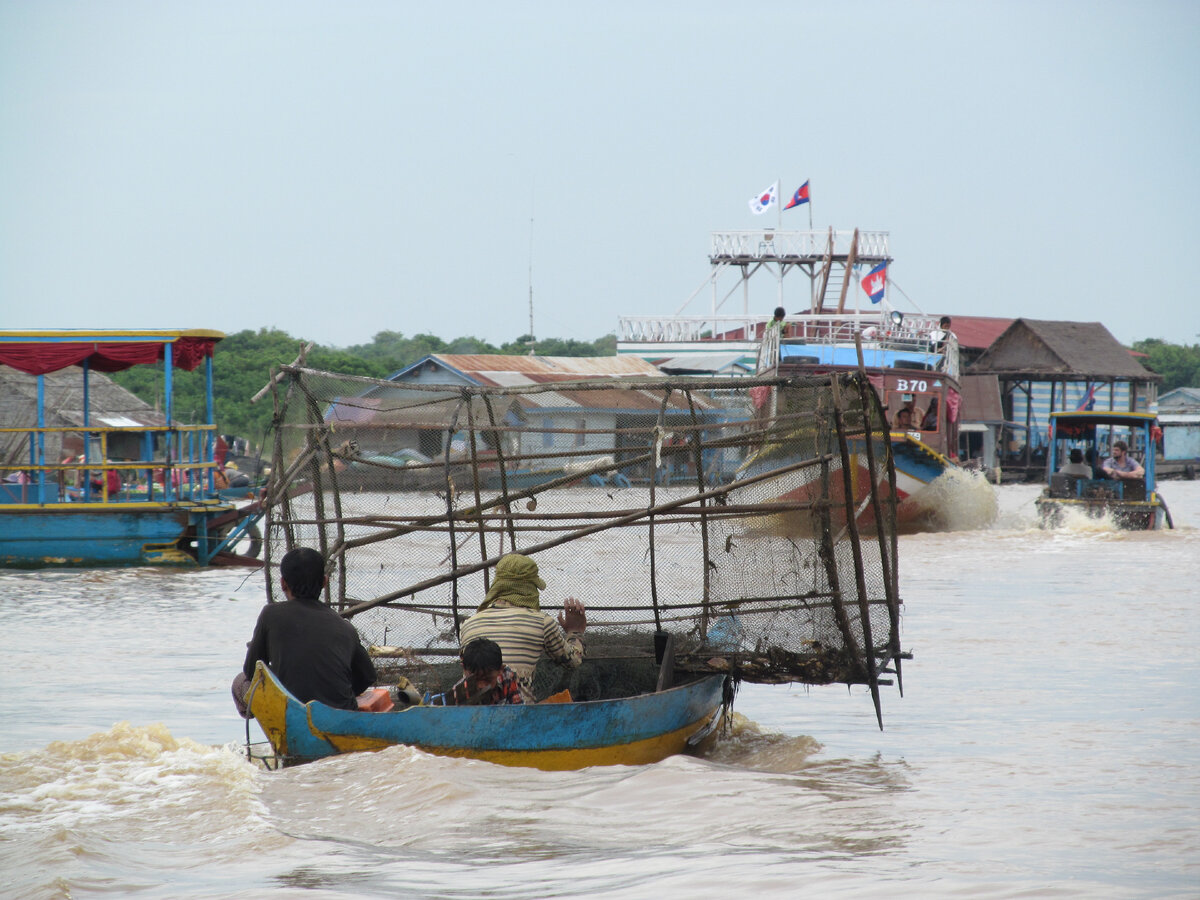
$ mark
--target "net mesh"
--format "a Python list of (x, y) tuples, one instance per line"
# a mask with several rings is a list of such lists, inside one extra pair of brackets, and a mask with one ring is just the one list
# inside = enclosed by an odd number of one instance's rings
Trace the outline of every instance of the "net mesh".
[(486, 595), (496, 560), (509, 551), (533, 556), (547, 585), (541, 597), (542, 609), (555, 615), (569, 596), (584, 600), (588, 613), (586, 666), (571, 673), (542, 665), (535, 676), (536, 694), (549, 694), (569, 680), (577, 700), (618, 669), (639, 683), (655, 673), (655, 635), (671, 635), (677, 671), (722, 672), (755, 682), (868, 683), (877, 696), (878, 674), (900, 657), (893, 494), (884, 420), (874, 391), (858, 375), (809, 378), (724, 378), (598, 379), (501, 386), (393, 383), (286, 366), (275, 387), (276, 421), (273, 472), (267, 495), (266, 553), (268, 592), (278, 599), (277, 562), (292, 546), (316, 546), (329, 560), (327, 601), (352, 621), (382, 666), (434, 687), (457, 675), (458, 629)]

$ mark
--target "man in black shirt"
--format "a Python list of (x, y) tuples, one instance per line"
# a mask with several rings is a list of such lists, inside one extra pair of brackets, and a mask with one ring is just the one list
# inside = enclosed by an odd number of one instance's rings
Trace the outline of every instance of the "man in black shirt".
[(296, 548), (285, 554), (280, 565), (280, 583), (287, 602), (267, 604), (260, 612), (244, 662), (243, 675), (251, 680), (257, 661), (263, 660), (288, 690), (303, 703), (316, 700), (336, 708), (357, 709), (356, 696), (373, 684), (376, 678), (375, 668), (354, 627), (319, 599), (327, 580), (322, 556), (312, 548)]

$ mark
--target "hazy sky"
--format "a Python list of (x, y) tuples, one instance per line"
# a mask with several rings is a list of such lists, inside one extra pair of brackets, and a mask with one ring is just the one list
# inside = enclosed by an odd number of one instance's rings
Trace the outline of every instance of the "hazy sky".
[[(5, 327), (276, 327), (338, 347), (363, 342), (382, 330), (507, 341), (528, 332), (531, 231), (535, 334), (590, 340), (615, 330), (619, 315), (673, 313), (708, 276), (709, 232), (776, 225), (777, 215), (752, 216), (747, 200), (779, 178), (784, 196), (810, 178), (815, 226), (889, 230), (896, 282), (924, 312), (1103, 321), (1120, 340), (1200, 341), (1200, 299), (1193, 292), (1200, 240), (1200, 2), (626, 2), (584, 3), (241, 2), (0, 0), (0, 317)], [(808, 228), (803, 207), (783, 213), (783, 228)], [(784, 300), (790, 311), (807, 302), (798, 280)], [(688, 310), (707, 312), (708, 293)]]

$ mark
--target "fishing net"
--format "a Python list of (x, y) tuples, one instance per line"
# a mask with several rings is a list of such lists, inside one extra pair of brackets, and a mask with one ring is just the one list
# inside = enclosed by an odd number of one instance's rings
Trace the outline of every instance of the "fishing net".
[(881, 672), (896, 672), (901, 657), (892, 476), (882, 410), (870, 385), (858, 376), (791, 378), (603, 378), (560, 380), (517, 378), (507, 385), (446, 384), (381, 381), (285, 366), (274, 386), (276, 425), (266, 531), (268, 590), (279, 600), (276, 566), (288, 548), (310, 545), (326, 555), (330, 578), (326, 599), (355, 625), (383, 668), (435, 688), (458, 674), (459, 627), (486, 595), (497, 559), (512, 551), (532, 556), (546, 582), (540, 605), (554, 616), (570, 596), (587, 604), (586, 664), (571, 672), (543, 664), (534, 679), (539, 696), (568, 685), (576, 699), (633, 692), (655, 677), (668, 635), (677, 673), (721, 672), (749, 682), (868, 683), (877, 699)]

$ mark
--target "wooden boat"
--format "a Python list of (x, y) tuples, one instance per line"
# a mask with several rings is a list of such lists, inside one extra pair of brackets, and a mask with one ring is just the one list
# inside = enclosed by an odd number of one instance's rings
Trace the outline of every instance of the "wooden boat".
[[(548, 583), (538, 602), (552, 617), (572, 595), (588, 602), (585, 660), (575, 669), (543, 663), (535, 669), (530, 690), (541, 701), (568, 689), (573, 702), (484, 708), (416, 706), (392, 712), (337, 711), (317, 703), (300, 704), (260, 666), (248, 702), (276, 757), (287, 763), (404, 742), (436, 753), (546, 768), (651, 762), (686, 748), (714, 728), (738, 681), (867, 684), (880, 722), (879, 689), (900, 672), (899, 606), (892, 478), (887, 463), (887, 428), (878, 399), (863, 374), (799, 378), (644, 378), (501, 385), (404, 384), (356, 379), (297, 366), (282, 366), (283, 379), (273, 382), (281, 424), (273, 461), (265, 537), (273, 567), (284, 553), (270, 542), (321, 547), (327, 553), (328, 579), (324, 601), (354, 626), (375, 659), (379, 686), (414, 684), (419, 693), (444, 693), (463, 675), (457, 661), (462, 625), (485, 595), (497, 561), (511, 551), (534, 557)], [(594, 425), (547, 431), (541, 417), (514, 418), (498, 429), (489, 415), (457, 417), (474, 476), (460, 489), (394, 500), (383, 493), (348, 490), (326, 474), (347, 455), (342, 434), (324, 427), (323, 411), (365, 390), (396, 424), (373, 423), (372, 440), (391, 445), (431, 406), (471, 409), (544, 408), (563, 392), (601, 392), (593, 408), (616, 409), (611, 433)], [(552, 482), (485, 488), (485, 464), (494, 460), (496, 436), (508, 460), (514, 447), (537, 444), (545, 458), (562, 457), (578, 464)], [(585, 491), (573, 486), (595, 474), (673, 470), (670, 486)], [(762, 389), (772, 394), (776, 415), (756, 416), (751, 396)], [(872, 536), (861, 541), (856, 519), (869, 510)], [(748, 458), (754, 466), (714, 482), (710, 473), (731, 471)], [(268, 597), (278, 595), (277, 571), (267, 568)], [(786, 496), (795, 481), (808, 486), (803, 497)], [(314, 486), (304, 494), (290, 489), (296, 482)], [(763, 448), (785, 447), (777, 458)]]
[[(1035, 502), (1043, 527), (1059, 527), (1070, 513), (1081, 513), (1092, 519), (1107, 517), (1119, 528), (1129, 530), (1151, 530), (1161, 528), (1164, 523), (1173, 528), (1167, 504), (1157, 490), (1155, 471), (1155, 444), (1152, 431), (1156, 426), (1156, 415), (1148, 413), (1079, 410), (1052, 413), (1050, 417), (1050, 445), (1047, 457), (1048, 486)], [(1130, 454), (1141, 458), (1145, 476), (1134, 479), (1108, 479), (1100, 468), (1117, 440), (1124, 440)], [(1079, 449), (1092, 475), (1068, 474), (1059, 471), (1073, 449)]]
[(340, 753), (378, 749), (397, 744), (410, 745), (438, 755), (473, 758), (501, 764), (553, 770), (574, 769), (597, 765), (635, 765), (657, 762), (697, 744), (714, 731), (719, 721), (727, 679), (722, 675), (707, 675), (672, 687), (628, 697), (568, 703), (543, 703), (499, 706), (449, 706), (415, 705), (386, 712), (339, 710), (316, 701), (301, 704), (260, 661), (251, 684), (249, 706), (272, 747), (276, 758), (287, 764), (316, 759)]
[[(894, 460), (898, 526), (902, 532), (940, 526), (941, 516), (931, 514), (940, 502), (953, 502), (954, 491), (942, 491), (937, 483), (948, 472), (959, 471), (960, 362), (957, 340), (937, 317), (894, 309), (887, 297), (860, 310), (856, 266), (871, 266), (873, 275), (892, 263), (887, 232), (784, 231), (762, 230), (712, 233), (710, 256), (714, 302), (712, 314), (620, 318), (617, 352), (682, 367), (690, 356), (710, 355), (722, 350), (743, 354), (743, 363), (753, 360), (756, 374), (794, 377), (865, 371), (892, 425), (891, 447)], [(717, 315), (717, 280), (729, 273), (740, 273), (740, 282), (726, 297), (740, 289), (748, 298), (752, 274), (775, 272), (779, 282), (771, 286), (777, 302), (783, 303), (783, 277), (797, 268), (810, 279), (805, 311), (789, 314), (777, 323), (762, 315), (739, 315)], [(897, 423), (901, 410), (909, 410), (913, 421), (906, 426)]]
[[(261, 514), (257, 504), (222, 497), (214, 484), (216, 432), (213, 416), (213, 352), (223, 333), (196, 329), (144, 331), (0, 331), (0, 363), (36, 378), (36, 401), (13, 413), (0, 429), (10, 453), (0, 461), (0, 472), (15, 479), (0, 485), (0, 567), (259, 564), (234, 552)], [(93, 407), (91, 371), (108, 372), (162, 363), (165, 411), (161, 414), (147, 408), (138, 420)], [(190, 371), (202, 366), (205, 375), (207, 419), (202, 425), (182, 425), (173, 420), (172, 381), (175, 369)], [(47, 395), (47, 376), (74, 369), (80, 378), (67, 380), (54, 396)], [(68, 403), (74, 408), (71, 417), (63, 412)]]

